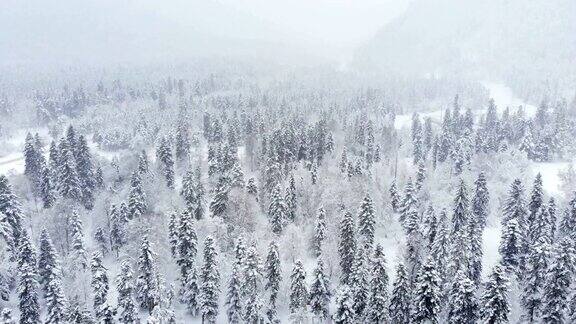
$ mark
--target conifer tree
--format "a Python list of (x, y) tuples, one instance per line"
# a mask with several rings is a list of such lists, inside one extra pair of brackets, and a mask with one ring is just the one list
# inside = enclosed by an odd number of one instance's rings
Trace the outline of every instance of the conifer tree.
[(47, 316), (45, 322), (46, 323), (65, 323), (67, 319), (67, 302), (64, 296), (61, 279), (59, 277), (55, 277), (54, 279), (49, 282), (46, 297)]
[(309, 302), (312, 313), (320, 320), (326, 320), (329, 315), (329, 308), (330, 298), (332, 294), (330, 287), (330, 282), (327, 276), (324, 271), (324, 265), (322, 260), (320, 256), (318, 256), (317, 261), (317, 265), (313, 273), (313, 280), (310, 289), (310, 298)]
[(550, 226), (549, 231), (549, 236), (552, 240), (556, 237), (557, 227), (557, 215), (556, 204), (555, 200), (552, 196), (549, 200), (547, 207), (548, 211), (549, 221), (548, 221)]
[(356, 248), (356, 253), (349, 281), (349, 285), (354, 295), (354, 310), (357, 321), (364, 318), (364, 312), (366, 308), (369, 296), (369, 278), (367, 252), (361, 244)]
[(269, 299), (267, 313), (268, 320), (272, 323), (278, 320), (276, 312), (277, 304), (277, 300), (280, 286), (281, 278), (281, 274), (280, 259), (278, 249), (278, 247), (273, 240), (270, 245), (264, 268), (266, 280), (265, 289), (269, 291)]
[(58, 277), (60, 269), (58, 264), (56, 252), (47, 231), (43, 229), (40, 236), (40, 245), (39, 252), (38, 265), (39, 283), (41, 284), (45, 294), (48, 292), (48, 286), (50, 281)]
[(495, 265), (493, 271), (485, 285), (481, 300), (480, 308), (481, 312), (481, 320), (485, 323), (493, 323), (497, 324), (502, 323), (508, 323), (508, 320), (510, 309), (508, 298), (508, 280), (505, 275), (505, 271), (503, 267), (499, 265)]
[(468, 249), (470, 253), (469, 260), (469, 279), (471, 279), (477, 287), (479, 287), (481, 278), (482, 270), (483, 247), (482, 246), (482, 232), (479, 224), (473, 223), (470, 224), (468, 229), (469, 231), (469, 247)]
[(461, 324), (474, 323), (478, 320), (479, 311), (478, 302), (476, 298), (474, 282), (466, 275), (464, 271), (460, 270), (457, 273), (451, 289), (448, 301), (448, 315), (447, 322), (453, 324)]
[(389, 279), (386, 270), (386, 262), (382, 246), (378, 244), (375, 249), (374, 255), (372, 259), (371, 280), (369, 285), (370, 289), (369, 298), (367, 304), (366, 321), (372, 323), (385, 323), (389, 322), (389, 316), (387, 308), (388, 300), (388, 283)]
[(556, 246), (555, 253), (555, 257), (546, 275), (543, 294), (542, 323), (564, 323), (566, 320), (565, 310), (568, 309), (568, 299), (570, 292), (570, 286), (573, 280), (575, 267), (574, 264), (574, 244), (572, 240), (568, 239), (564, 239)]
[(25, 140), (24, 149), (23, 153), (25, 166), (24, 173), (32, 183), (32, 184), (36, 185), (37, 184), (41, 169), (42, 166), (39, 163), (41, 157), (34, 144), (34, 139), (31, 133), (27, 133)]
[(154, 263), (154, 255), (147, 235), (145, 235), (142, 240), (138, 262), (138, 276), (136, 282), (136, 299), (140, 305), (140, 307), (146, 310), (151, 314), (154, 308), (159, 303), (159, 289), (157, 279), (156, 267)]
[(293, 175), (291, 174), (288, 187), (286, 189), (285, 201), (286, 209), (286, 219), (289, 221), (294, 221), (296, 217), (297, 200), (295, 182)]
[(313, 246), (314, 251), (317, 257), (321, 254), (322, 248), (322, 244), (325, 238), (326, 229), (325, 214), (325, 209), (322, 207), (320, 207), (317, 214), (317, 217), (314, 229)]
[(396, 181), (394, 180), (391, 185), (389, 190), (391, 206), (393, 211), (395, 212), (399, 212), (401, 205), (401, 199), (398, 193), (398, 191), (396, 185)]
[(454, 200), (454, 210), (452, 218), (453, 226), (452, 230), (452, 234), (461, 233), (466, 229), (470, 221), (469, 206), (469, 202), (466, 185), (461, 179), (458, 191)]
[(180, 299), (186, 306), (189, 312), (192, 316), (196, 316), (200, 311), (200, 283), (196, 269), (196, 265), (193, 262), (191, 266), (188, 270), (186, 278), (183, 285), (181, 294)]
[(521, 296), (521, 300), (523, 308), (523, 319), (529, 322), (533, 322), (538, 320), (542, 304), (542, 293), (544, 288), (546, 272), (549, 266), (550, 246), (546, 238), (541, 236), (529, 250), (529, 255), (527, 259), (526, 276), (524, 279), (525, 283)]
[(338, 250), (340, 255), (341, 279), (341, 284), (350, 284), (350, 280), (352, 272), (357, 246), (355, 234), (355, 226), (353, 217), (350, 212), (346, 212), (340, 224), (340, 238)]
[(290, 300), (289, 307), (291, 314), (300, 314), (306, 311), (308, 303), (309, 297), (305, 282), (306, 274), (301, 261), (297, 260), (294, 265), (291, 277), (290, 296)]
[(174, 187), (175, 176), (174, 173), (174, 164), (173, 155), (168, 139), (164, 137), (161, 141), (156, 152), (156, 155), (160, 163), (160, 168), (165, 178), (166, 184), (168, 188), (173, 189)]
[(258, 188), (256, 184), (256, 182), (254, 178), (250, 178), (246, 186), (247, 193), (253, 196), (258, 200)]
[(73, 268), (79, 270), (83, 270), (87, 269), (88, 265), (88, 258), (87, 253), (84, 246), (84, 236), (82, 224), (80, 217), (77, 211), (73, 210), (68, 220), (69, 232), (71, 236), (71, 258), (73, 261)]
[(147, 208), (146, 196), (143, 190), (140, 175), (136, 171), (132, 173), (128, 202), (129, 216), (130, 219), (135, 219), (145, 214)]
[(247, 251), (244, 269), (244, 284), (242, 288), (243, 294), (246, 298), (246, 302), (244, 310), (244, 321), (251, 323), (259, 323), (265, 320), (261, 310), (262, 307), (259, 295), (261, 278), (262, 276), (257, 253), (255, 247), (251, 246)]
[(227, 295), (226, 299), (227, 311), (226, 310), (228, 322), (231, 324), (237, 324), (241, 323), (242, 316), (241, 293), (241, 281), (239, 265), (236, 263), (234, 263), (228, 285)]
[(188, 276), (188, 272), (195, 262), (198, 249), (198, 241), (192, 218), (188, 212), (185, 211), (180, 214), (179, 225), (177, 229), (177, 263), (180, 268), (180, 274), (183, 288), (185, 285), (185, 281)]
[(100, 227), (98, 227), (94, 235), (94, 239), (98, 246), (103, 257), (104, 257), (108, 254), (109, 250), (109, 240), (104, 233), (104, 230)]
[(358, 215), (359, 223), (359, 232), (362, 237), (365, 244), (372, 246), (374, 240), (375, 228), (375, 213), (373, 204), (369, 194), (366, 194), (360, 208), (359, 217)]
[(268, 215), (272, 230), (273, 233), (278, 234), (282, 232), (286, 218), (287, 212), (285, 203), (281, 195), (280, 187), (276, 187), (272, 192), (269, 206), (268, 211)]
[(336, 301), (336, 312), (332, 318), (335, 324), (352, 324), (357, 322), (355, 320), (353, 294), (351, 290), (348, 286), (344, 285), (338, 290)]
[(537, 215), (540, 211), (540, 209), (543, 205), (543, 187), (542, 177), (540, 173), (538, 173), (535, 178), (528, 206), (529, 213), (528, 213), (526, 221), (527, 223), (527, 227), (530, 227), (535, 220)]
[(6, 228), (1, 232), (3, 237), (6, 241), (11, 252), (11, 258), (15, 261), (18, 257), (18, 245), (20, 240), (20, 236), (23, 231), (22, 224), (22, 218), (23, 216), (20, 203), (17, 196), (13, 193), (12, 188), (5, 175), (0, 175), (0, 215), (2, 219), (2, 222)]
[(475, 187), (474, 194), (472, 199), (471, 208), (472, 214), (476, 223), (479, 224), (481, 229), (485, 228), (487, 217), (488, 217), (489, 199), (490, 199), (485, 174), (481, 172), (475, 182)]
[(521, 261), (520, 256), (522, 252), (521, 239), (522, 241), (519, 225), (516, 219), (510, 219), (503, 230), (502, 236), (499, 249), (500, 254), (502, 258), (502, 264), (507, 267), (511, 269), (517, 269)]
[(410, 178), (408, 181), (405, 188), (404, 195), (401, 206), (400, 211), (400, 220), (401, 224), (405, 225), (406, 220), (410, 218), (411, 214), (417, 212), (418, 202), (415, 189)]
[(94, 296), (93, 301), (94, 310), (97, 318), (102, 319), (104, 314), (104, 305), (106, 304), (109, 287), (109, 282), (107, 273), (107, 269), (103, 266), (102, 261), (102, 256), (100, 252), (95, 252), (92, 257), (91, 263), (91, 267), (92, 279), (91, 284), (93, 291)]
[(407, 324), (411, 322), (410, 303), (410, 289), (407, 274), (405, 268), (401, 262), (397, 268), (396, 275), (396, 279), (394, 283), (389, 308), (390, 319), (392, 323), (398, 323)]
[(440, 310), (440, 299), (441, 293), (440, 284), (434, 261), (430, 256), (420, 269), (417, 277), (413, 303), (412, 320), (415, 323), (438, 323), (438, 319)]
[(42, 169), (41, 175), (40, 194), (42, 199), (43, 207), (47, 209), (47, 208), (51, 208), (54, 204), (56, 199), (55, 192), (55, 187), (52, 178), (52, 172), (47, 166)]
[(125, 217), (116, 206), (117, 205), (112, 204), (110, 208), (110, 240), (111, 250), (115, 252), (118, 258), (119, 253), (119, 249), (126, 243), (126, 226), (127, 219), (122, 219)]
[(136, 302), (134, 298), (134, 293), (133, 272), (129, 260), (124, 260), (121, 264), (120, 272), (116, 280), (118, 295), (117, 304), (119, 308), (119, 322), (123, 324), (128, 324), (137, 323), (139, 320), (138, 312), (136, 306)]
[(217, 183), (215, 190), (214, 196), (210, 204), (210, 210), (212, 217), (224, 217), (224, 213), (226, 212), (228, 205), (228, 195), (230, 188), (228, 180), (225, 176), (220, 176)]
[(62, 197), (69, 199), (75, 202), (80, 202), (82, 197), (81, 183), (77, 173), (75, 158), (70, 148), (63, 141), (59, 161), (60, 161), (58, 175), (59, 173), (59, 192)]
[(89, 210), (93, 208), (94, 204), (94, 193), (96, 186), (93, 163), (92, 162), (92, 158), (89, 151), (88, 145), (84, 136), (80, 135), (77, 140), (76, 166), (79, 182), (81, 186), (81, 200), (83, 205)]
[(19, 250), (18, 273), (19, 281), (18, 288), (20, 319), (20, 323), (25, 324), (35, 324), (40, 322), (40, 308), (38, 300), (38, 288), (36, 264), (36, 255), (29, 239), (25, 231), (21, 232)]
[(208, 236), (205, 240), (204, 251), (204, 262), (201, 273), (200, 301), (201, 299), (200, 309), (202, 316), (202, 321), (206, 323), (216, 323), (216, 319), (218, 315), (218, 305), (220, 289), (220, 275), (217, 260), (217, 252), (212, 237)]

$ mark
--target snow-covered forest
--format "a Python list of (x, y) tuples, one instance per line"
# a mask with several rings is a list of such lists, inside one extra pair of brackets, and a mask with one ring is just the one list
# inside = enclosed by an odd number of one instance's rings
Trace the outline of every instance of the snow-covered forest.
[[(56, 64), (29, 64), (8, 60), (0, 66), (0, 311), (0, 324), (75, 323), (167, 324), (180, 323), (454, 323), (576, 323), (576, 100), (569, 75), (559, 81), (530, 70), (525, 79), (520, 71), (508, 79), (487, 73), (429, 73), (368, 71), (328, 60), (322, 63), (293, 64), (251, 54), (243, 57), (211, 54), (186, 60), (167, 58), (148, 63)], [(416, 0), (406, 16), (420, 15)], [(389, 30), (377, 37), (379, 41), (390, 36)], [(420, 25), (406, 20), (395, 25)], [(367, 55), (365, 47), (357, 59)]]

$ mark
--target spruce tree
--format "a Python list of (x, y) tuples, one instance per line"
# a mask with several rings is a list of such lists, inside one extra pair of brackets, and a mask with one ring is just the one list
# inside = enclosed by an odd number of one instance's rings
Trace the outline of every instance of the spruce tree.
[(451, 324), (461, 324), (474, 323), (477, 321), (479, 313), (479, 307), (475, 292), (476, 290), (474, 283), (466, 274), (464, 271), (460, 270), (457, 273), (451, 289), (449, 293), (448, 304), (448, 315), (447, 322)]
[(109, 282), (107, 273), (107, 269), (103, 266), (102, 261), (102, 256), (100, 252), (95, 252), (92, 257), (91, 264), (91, 271), (92, 277), (91, 284), (93, 291), (93, 304), (95, 313), (97, 318), (102, 320), (104, 313), (104, 305), (106, 304), (109, 287)]
[(180, 276), (183, 288), (185, 285), (185, 281), (188, 276), (188, 272), (195, 262), (198, 249), (198, 241), (192, 218), (188, 212), (184, 210), (180, 215), (179, 225), (177, 231), (178, 240), (177, 241), (177, 263), (180, 268)]
[(471, 208), (472, 215), (474, 216), (474, 221), (479, 224), (482, 229), (486, 226), (486, 221), (488, 216), (489, 206), (489, 192), (487, 188), (487, 183), (486, 178), (484, 172), (481, 172), (475, 182), (475, 187), (474, 194), (472, 199)]
[(401, 199), (399, 193), (398, 195), (398, 190), (396, 185), (396, 181), (394, 180), (391, 185), (389, 190), (391, 206), (393, 211), (397, 213), (400, 209), (401, 205)]
[(247, 251), (244, 269), (244, 284), (242, 288), (243, 294), (246, 298), (246, 301), (244, 309), (244, 321), (251, 323), (259, 323), (265, 320), (261, 310), (262, 307), (259, 295), (260, 289), (260, 283), (262, 279), (262, 276), (257, 253), (255, 247), (251, 246)]
[(280, 259), (278, 249), (278, 247), (274, 241), (271, 241), (268, 253), (264, 267), (265, 276), (266, 278), (265, 289), (269, 291), (269, 299), (267, 313), (268, 320), (272, 323), (277, 322), (277, 311), (276, 313), (278, 295), (280, 286), (281, 279), (281, 272)]
[(309, 304), (312, 312), (319, 320), (323, 321), (327, 319), (329, 315), (329, 310), (330, 298), (332, 294), (330, 287), (330, 282), (328, 276), (325, 274), (323, 261), (319, 255), (317, 261), (317, 265), (313, 273), (313, 279), (310, 289), (310, 297)]
[(359, 232), (362, 238), (364, 243), (372, 246), (374, 240), (375, 230), (375, 215), (374, 206), (370, 197), (367, 193), (360, 207), (359, 217), (358, 215), (359, 223)]
[(55, 186), (52, 179), (52, 171), (48, 167), (44, 167), (41, 172), (40, 193), (43, 205), (43, 208), (51, 208), (54, 204), (56, 199), (55, 192)]
[(140, 305), (140, 307), (146, 310), (151, 314), (154, 308), (159, 303), (159, 289), (157, 279), (156, 267), (154, 263), (154, 255), (147, 235), (145, 235), (142, 240), (138, 262), (138, 274), (136, 282), (136, 299)]
[(468, 249), (470, 254), (469, 259), (469, 276), (476, 286), (477, 288), (480, 284), (482, 269), (483, 250), (482, 241), (482, 232), (479, 224), (473, 223), (469, 225), (469, 247)]
[(116, 206), (117, 205), (112, 204), (109, 211), (110, 219), (110, 242), (111, 250), (116, 253), (117, 258), (118, 257), (120, 248), (126, 243), (126, 235), (127, 237), (126, 229), (126, 225), (127, 219), (122, 219), (125, 217)]
[(156, 153), (157, 158), (160, 163), (160, 168), (165, 178), (166, 184), (168, 188), (173, 189), (174, 187), (175, 176), (174, 173), (174, 164), (173, 155), (168, 139), (164, 137), (161, 140)]
[(356, 323), (354, 311), (354, 307), (353, 294), (351, 290), (347, 285), (342, 285), (338, 291), (336, 299), (336, 311), (332, 318), (335, 324), (351, 324)]
[(341, 284), (350, 284), (350, 280), (354, 263), (356, 252), (357, 243), (356, 243), (354, 218), (350, 212), (346, 212), (340, 224), (340, 238), (338, 250), (340, 256), (341, 280)]
[(285, 199), (284, 199), (286, 207), (286, 219), (289, 221), (293, 221), (296, 219), (297, 199), (295, 183), (294, 177), (292, 173), (289, 180), (289, 184), (286, 189)]
[(247, 193), (253, 196), (258, 200), (258, 188), (256, 184), (256, 182), (254, 178), (250, 178), (246, 186)]
[(493, 271), (485, 285), (481, 300), (481, 315), (480, 317), (483, 323), (492, 323), (497, 324), (502, 323), (508, 323), (508, 320), (510, 309), (508, 298), (508, 280), (506, 277), (504, 268), (500, 265), (496, 265), (493, 270)]
[(326, 235), (326, 231), (325, 210), (323, 207), (320, 207), (317, 214), (317, 217), (314, 229), (313, 244), (313, 250), (317, 257), (321, 254), (322, 249), (322, 245)]
[(63, 141), (60, 156), (60, 161), (58, 175), (59, 173), (59, 192), (62, 197), (69, 199), (75, 202), (80, 202), (82, 197), (82, 185), (78, 176), (75, 158), (70, 148)]
[(534, 245), (530, 246), (529, 253), (527, 260), (526, 273), (524, 280), (525, 283), (521, 295), (521, 301), (523, 308), (523, 316), (522, 318), (528, 322), (533, 322), (538, 320), (542, 306), (542, 293), (545, 287), (546, 273), (549, 266), (550, 250), (550, 245), (545, 237), (540, 237)]
[(236, 263), (234, 263), (228, 285), (226, 300), (227, 311), (226, 311), (228, 323), (233, 324), (237, 324), (241, 323), (242, 317), (242, 307), (241, 302), (242, 298), (241, 293), (241, 276), (239, 267), (241, 267)]
[(183, 285), (180, 297), (180, 301), (185, 304), (189, 312), (192, 316), (196, 316), (200, 311), (200, 283), (197, 272), (196, 265), (193, 263), (187, 272), (187, 276), (183, 284)]
[(228, 201), (229, 197), (228, 196), (230, 188), (229, 181), (225, 176), (220, 176), (217, 183), (215, 190), (214, 196), (209, 206), (212, 217), (223, 217), (228, 207)]
[(404, 195), (400, 209), (400, 221), (402, 225), (405, 225), (406, 220), (410, 217), (411, 213), (417, 212), (418, 206), (418, 202), (415, 189), (410, 178), (408, 181), (405, 188)]
[(542, 177), (540, 173), (538, 173), (535, 178), (529, 202), (528, 207), (529, 212), (526, 219), (527, 227), (530, 228), (532, 223), (536, 221), (537, 215), (540, 211), (540, 209), (543, 205), (543, 188)]
[(71, 258), (73, 262), (73, 269), (78, 270), (86, 270), (88, 266), (88, 258), (87, 253), (84, 246), (84, 236), (82, 224), (80, 217), (77, 211), (74, 209), (68, 219), (69, 232), (71, 237)]
[(454, 200), (454, 209), (452, 219), (453, 224), (452, 231), (452, 235), (464, 232), (468, 225), (470, 221), (469, 202), (466, 185), (461, 179), (458, 191)]
[(572, 240), (568, 239), (564, 239), (556, 246), (554, 259), (546, 274), (543, 294), (542, 323), (563, 323), (567, 320), (565, 310), (568, 309), (568, 298), (570, 294), (570, 286), (573, 280), (575, 267), (574, 264), (574, 244)]
[(38, 288), (36, 264), (36, 257), (33, 248), (25, 231), (23, 231), (20, 238), (19, 253), (19, 260), (18, 275), (19, 279), (18, 288), (20, 319), (20, 324), (36, 324), (40, 322), (40, 308), (38, 298)]
[(396, 323), (409, 324), (411, 320), (410, 303), (410, 289), (407, 274), (404, 265), (399, 263), (396, 272), (396, 279), (394, 283), (389, 308), (390, 319), (392, 323)]
[(204, 249), (204, 263), (201, 271), (200, 304), (200, 311), (202, 315), (202, 321), (206, 323), (216, 323), (216, 319), (218, 315), (218, 305), (220, 289), (220, 275), (217, 260), (217, 252), (212, 237), (208, 236), (205, 240)]
[(517, 269), (521, 262), (520, 256), (521, 258), (522, 248), (521, 244), (522, 238), (522, 234), (521, 234), (518, 222), (516, 219), (512, 219), (507, 222), (506, 226), (503, 230), (502, 236), (499, 248), (499, 250), (502, 260), (502, 264), (512, 270)]
[(13, 193), (12, 188), (5, 175), (0, 175), (0, 217), (4, 225), (5, 229), (0, 232), (6, 242), (11, 253), (11, 260), (14, 261), (18, 258), (19, 243), (21, 234), (23, 232), (22, 223), (22, 219), (23, 215), (19, 201), (17, 196)]
[(289, 308), (292, 315), (297, 314), (302, 314), (306, 311), (308, 303), (309, 297), (308, 292), (305, 281), (306, 277), (306, 273), (300, 260), (297, 260), (294, 265), (291, 276), (290, 295), (290, 299)]
[(99, 249), (102, 254), (103, 258), (104, 257), (108, 254), (109, 250), (109, 244), (110, 240), (109, 239), (104, 232), (104, 230), (100, 227), (98, 227), (94, 235), (94, 239), (97, 244)]
[(178, 256), (178, 250), (179, 238), (178, 234), (180, 225), (179, 222), (180, 214), (175, 211), (174, 211), (170, 213), (168, 228), (168, 233), (171, 252), (172, 255), (176, 260)]
[(117, 300), (117, 304), (119, 308), (119, 322), (123, 324), (130, 324), (139, 322), (139, 317), (134, 296), (133, 270), (128, 260), (124, 260), (121, 264), (120, 272), (117, 277), (116, 280), (118, 295)]
[(386, 270), (386, 262), (382, 246), (378, 244), (375, 249), (374, 255), (372, 259), (371, 280), (369, 285), (370, 289), (369, 298), (367, 304), (366, 321), (372, 323), (385, 323), (389, 322), (389, 316), (387, 308), (388, 300), (388, 283), (389, 279)]
[(83, 205), (89, 210), (93, 208), (94, 204), (94, 193), (96, 189), (96, 184), (94, 172), (94, 168), (91, 155), (89, 151), (88, 145), (84, 136), (80, 135), (78, 138), (77, 143), (76, 166), (78, 177), (81, 187), (81, 200)]
[(268, 215), (271, 226), (272, 232), (276, 234), (280, 234), (282, 232), (286, 218), (287, 212), (285, 203), (281, 195), (280, 187), (276, 187), (272, 192), (269, 206), (268, 211)]
[(129, 218), (134, 219), (138, 218), (146, 213), (147, 207), (146, 196), (143, 190), (140, 175), (136, 171), (132, 173), (130, 184), (129, 196), (128, 200)]
[(431, 256), (430, 256), (420, 269), (415, 284), (415, 289), (412, 313), (412, 321), (415, 323), (438, 323), (438, 319), (440, 310), (440, 303), (441, 291), (439, 278), (436, 271), (435, 262)]
[(364, 319), (365, 311), (369, 296), (369, 274), (367, 254), (370, 251), (365, 251), (364, 247), (361, 244), (357, 249), (349, 281), (349, 285), (354, 295), (354, 310), (357, 321)]
[(56, 252), (47, 231), (43, 229), (40, 236), (40, 244), (38, 261), (38, 265), (39, 283), (41, 284), (45, 294), (48, 293), (49, 284), (52, 280), (57, 279), (60, 275), (59, 271), (60, 271), (58, 262)]

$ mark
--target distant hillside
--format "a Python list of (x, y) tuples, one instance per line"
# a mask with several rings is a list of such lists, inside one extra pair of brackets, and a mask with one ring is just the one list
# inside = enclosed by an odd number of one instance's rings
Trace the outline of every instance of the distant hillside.
[(576, 77), (576, 0), (486, 0), (482, 1), (462, 0), (414, 0), (404, 15), (383, 28), (368, 45), (359, 50), (355, 63), (362, 68), (379, 68), (383, 70), (406, 73), (443, 75), (448, 74), (463, 74), (488, 79), (496, 79), (508, 83), (524, 96), (533, 92), (534, 87), (540, 88), (544, 85), (548, 91), (567, 91), (563, 95), (573, 94)]

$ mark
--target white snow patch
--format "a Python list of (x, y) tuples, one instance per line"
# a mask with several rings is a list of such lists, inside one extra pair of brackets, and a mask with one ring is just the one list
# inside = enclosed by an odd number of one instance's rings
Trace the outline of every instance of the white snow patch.
[(542, 175), (543, 183), (543, 187), (544, 191), (550, 195), (561, 195), (563, 194), (560, 187), (561, 183), (560, 175), (560, 171), (567, 169), (571, 162), (541, 162), (539, 163), (533, 163), (532, 169), (534, 176), (539, 173)]
[(507, 86), (502, 83), (494, 82), (489, 82), (487, 81), (482, 83), (489, 92), (489, 97), (494, 99), (498, 112), (501, 113), (508, 107), (511, 109), (511, 112), (515, 111), (519, 106), (523, 106), (524, 112), (526, 116), (531, 117), (535, 115), (537, 109), (535, 106), (527, 104), (521, 99), (516, 96), (513, 92), (511, 88)]
[(486, 227), (483, 233), (483, 258), (482, 262), (483, 268), (482, 274), (483, 278), (488, 277), (491, 272), (493, 268), (500, 260), (499, 247), (501, 236), (501, 229), (499, 224), (494, 226)]

